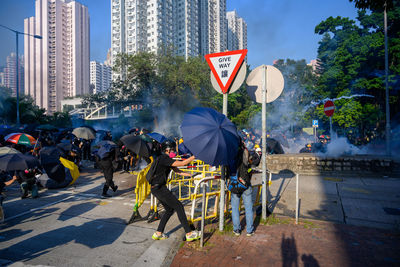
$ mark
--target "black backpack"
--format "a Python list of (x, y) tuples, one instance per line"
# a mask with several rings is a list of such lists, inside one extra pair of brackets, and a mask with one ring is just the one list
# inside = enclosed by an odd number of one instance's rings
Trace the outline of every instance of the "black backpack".
[(230, 176), (226, 181), (226, 185), (229, 191), (236, 194), (241, 194), (251, 186), (251, 172), (252, 170), (249, 165), (249, 151), (245, 148), (244, 147), (242, 153), (239, 152), (238, 162), (239, 162), (236, 174), (235, 176)]
[(151, 185), (156, 175), (156, 171), (158, 166), (160, 156), (159, 158), (159, 156), (155, 158), (151, 164), (149, 170), (146, 175), (146, 179), (149, 183)]

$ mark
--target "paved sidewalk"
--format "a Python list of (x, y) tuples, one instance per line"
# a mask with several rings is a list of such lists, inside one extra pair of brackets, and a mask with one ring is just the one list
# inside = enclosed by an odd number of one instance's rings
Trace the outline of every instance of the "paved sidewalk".
[(221, 234), (218, 230), (218, 223), (207, 226), (205, 232), (205, 244), (203, 248), (199, 248), (199, 241), (191, 243), (185, 243), (176, 255), (171, 265), (175, 267), (180, 266), (292, 266), (400, 266), (400, 236), (399, 232), (356, 226), (319, 221), (303, 220), (297, 226), (292, 219), (285, 217), (271, 217), (267, 225), (258, 224), (255, 235), (248, 238), (244, 232), (238, 238), (229, 231)]

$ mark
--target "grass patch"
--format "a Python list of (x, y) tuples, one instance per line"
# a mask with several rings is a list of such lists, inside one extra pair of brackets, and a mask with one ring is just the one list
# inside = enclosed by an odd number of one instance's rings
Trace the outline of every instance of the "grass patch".
[(229, 223), (227, 223), (225, 222), (223, 231), (219, 231), (219, 229), (215, 229), (215, 232), (220, 235), (224, 235), (230, 233), (234, 232), (233, 231), (233, 224)]
[(300, 222), (300, 223), (304, 228), (309, 229), (315, 229), (319, 228), (319, 226), (313, 222), (304, 220), (303, 222), (303, 220), (301, 221)]
[[(269, 215), (266, 220), (260, 218), (260, 224), (266, 225), (268, 226), (280, 224), (290, 224), (291, 222), (291, 220), (290, 219), (286, 219), (277, 217), (273, 214)], [(260, 217), (259, 215), (258, 217)]]

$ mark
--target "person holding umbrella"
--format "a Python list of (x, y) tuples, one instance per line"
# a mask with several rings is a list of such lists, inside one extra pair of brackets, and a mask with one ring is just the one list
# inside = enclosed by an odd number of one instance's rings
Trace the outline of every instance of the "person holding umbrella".
[(116, 145), (108, 144), (103, 144), (105, 145), (101, 146), (97, 153), (98, 162), (98, 166), (102, 169), (103, 174), (106, 181), (103, 188), (102, 195), (103, 198), (108, 198), (112, 196), (107, 193), (110, 187), (114, 191), (112, 192), (116, 192), (118, 188), (118, 186), (114, 184), (113, 179), (113, 171), (114, 173), (113, 164), (113, 160), (118, 158), (117, 157), (118, 153)]
[(158, 199), (165, 209), (165, 213), (162, 216), (156, 232), (153, 234), (152, 239), (157, 240), (162, 240), (168, 238), (164, 233), (165, 225), (176, 210), (180, 222), (186, 233), (186, 241), (191, 241), (199, 239), (201, 234), (196, 230), (192, 231), (191, 227), (190, 227), (182, 204), (172, 193), (166, 186), (168, 174), (172, 170), (184, 176), (191, 176), (191, 174), (180, 171), (177, 167), (185, 166), (196, 158), (193, 156), (182, 161), (175, 161), (168, 155), (175, 150), (175, 143), (168, 140), (161, 145), (162, 154), (154, 160), (153, 164), (157, 164), (154, 174), (150, 181), (151, 187), (151, 193)]

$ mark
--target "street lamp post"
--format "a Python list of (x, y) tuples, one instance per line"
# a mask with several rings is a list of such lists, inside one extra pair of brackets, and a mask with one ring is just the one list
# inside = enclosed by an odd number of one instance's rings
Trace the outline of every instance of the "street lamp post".
[(42, 36), (37, 35), (33, 35), (26, 33), (17, 31), (5, 26), (0, 24), (0, 26), (13, 32), (16, 34), (16, 106), (17, 104), (16, 111), (16, 123), (18, 127), (20, 123), (19, 104), (19, 68), (18, 70), (19, 64), (18, 43), (18, 36), (20, 35), (18, 34), (31, 36), (37, 39), (42, 39)]
[(387, 25), (387, 3), (385, 0), (384, 7), (384, 34), (385, 56), (385, 100), (386, 122), (385, 132), (386, 138), (386, 154), (390, 156), (391, 154), (391, 149), (390, 144), (391, 136), (390, 115), (389, 97), (388, 78), (389, 73), (388, 64), (388, 46)]

